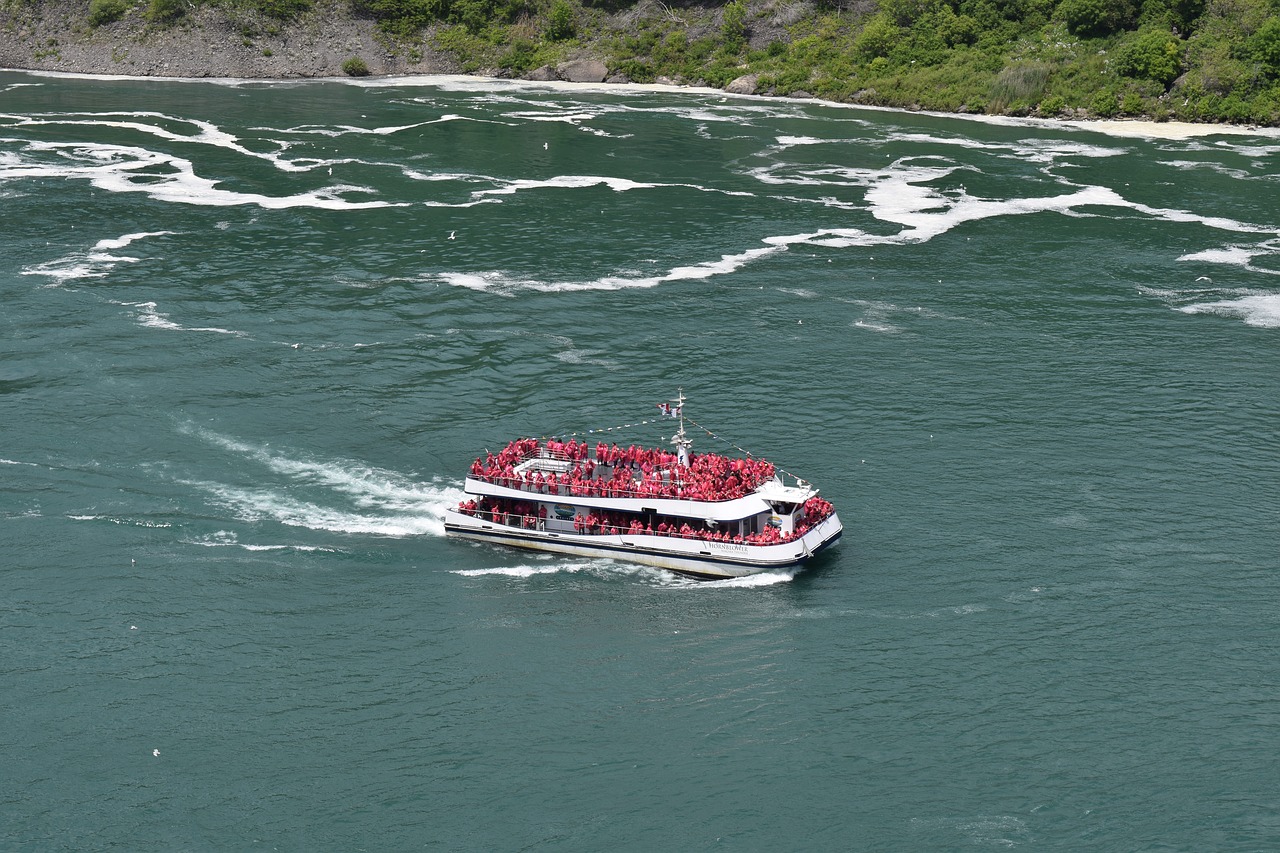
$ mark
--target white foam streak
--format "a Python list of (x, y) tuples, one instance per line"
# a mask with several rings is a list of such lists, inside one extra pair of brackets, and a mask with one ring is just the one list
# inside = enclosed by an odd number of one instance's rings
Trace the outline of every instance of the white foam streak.
[(756, 588), (791, 582), (797, 574), (793, 572), (764, 572), (759, 574), (749, 575), (744, 577), (700, 582), (691, 588), (708, 590), (723, 589)]
[(2, 141), (22, 144), (27, 152), (57, 154), (59, 159), (51, 162), (27, 158), (0, 162), (0, 180), (13, 179), (63, 178), (88, 180), (95, 187), (112, 192), (141, 192), (158, 201), (217, 207), (253, 205), (268, 209), (311, 208), (334, 210), (351, 210), (403, 206), (408, 204), (379, 201), (348, 201), (340, 193), (363, 193), (371, 191), (358, 186), (339, 185), (281, 197), (219, 189), (217, 181), (198, 177), (190, 160), (138, 147), (102, 144), (43, 142), (10, 139)]
[(597, 186), (605, 186), (618, 193), (642, 189), (669, 188), (679, 187), (730, 196), (753, 197), (752, 193), (726, 190), (694, 184), (680, 183), (661, 183), (639, 182), (624, 178), (600, 176), (565, 175), (546, 179), (529, 179), (508, 181), (503, 186), (472, 192), (473, 199), (514, 194), (518, 192), (539, 189), (579, 189)]
[(538, 575), (565, 573), (578, 573), (587, 568), (587, 564), (555, 564), (551, 565), (535, 566), (530, 565), (464, 570), (454, 570), (453, 574), (468, 577), (501, 576), (519, 578), (528, 578)]
[(1262, 253), (1256, 249), (1240, 246), (1229, 246), (1229, 247), (1209, 249), (1180, 256), (1178, 261), (1195, 261), (1230, 265), (1247, 266), (1254, 256)]
[[(104, 112), (85, 117), (78, 113), (56, 114), (40, 118), (16, 115), (0, 115), (9, 127), (48, 126), (76, 126), (103, 127), (132, 130), (164, 140), (210, 146), (232, 151), (245, 156), (268, 161), (283, 171), (305, 171), (313, 167), (296, 163), (281, 156), (281, 151), (259, 152), (241, 145), (237, 137), (222, 130), (210, 121), (169, 116), (161, 113), (140, 111), (135, 112)], [(168, 129), (160, 124), (126, 119), (148, 119), (193, 128), (193, 133), (179, 133)], [(109, 120), (109, 116), (127, 120)], [(392, 131), (406, 128), (393, 128)]]
[(388, 136), (406, 131), (441, 123), (468, 120), (474, 120), (486, 123), (498, 123), (474, 119), (454, 114), (446, 114), (435, 119), (404, 125), (367, 128), (348, 125), (323, 126), (317, 125), (306, 125), (288, 128), (283, 131), (274, 128), (264, 127), (252, 128), (255, 130), (267, 133), (281, 132), (298, 135), (317, 135), (333, 138), (350, 135)]
[(129, 233), (117, 238), (104, 239), (97, 242), (89, 252), (75, 253), (56, 260), (25, 268), (21, 271), (23, 275), (38, 275), (52, 279), (51, 286), (58, 286), (68, 281), (84, 278), (104, 278), (118, 263), (138, 263), (140, 258), (108, 254), (108, 250), (124, 248), (136, 241), (151, 237), (170, 235), (170, 231)]
[(608, 291), (639, 288), (651, 288), (667, 282), (698, 280), (730, 273), (755, 260), (786, 249), (781, 245), (752, 249), (741, 253), (724, 255), (718, 260), (677, 267), (662, 275), (654, 276), (607, 276), (591, 280), (552, 282), (512, 278), (501, 272), (494, 271), (482, 273), (446, 273), (434, 274), (425, 278), (447, 285), (511, 296), (520, 291), (551, 293), (591, 291)]
[(1262, 328), (1280, 328), (1280, 294), (1261, 292), (1249, 292), (1241, 298), (1191, 304), (1178, 309), (1187, 314), (1206, 314), (1242, 320), (1247, 325)]
[(244, 337), (245, 333), (218, 327), (190, 327), (181, 325), (170, 320), (168, 316), (158, 311), (156, 302), (142, 302), (138, 303), (121, 302), (117, 304), (137, 309), (137, 317), (139, 324), (145, 327), (176, 331), (213, 333)]
[(191, 541), (188, 543), (203, 547), (233, 547), (252, 552), (291, 551), (310, 553), (315, 552), (336, 553), (337, 549), (319, 546), (287, 544), (275, 545), (264, 545), (241, 543), (235, 533), (230, 531), (218, 531), (217, 533), (203, 539)]

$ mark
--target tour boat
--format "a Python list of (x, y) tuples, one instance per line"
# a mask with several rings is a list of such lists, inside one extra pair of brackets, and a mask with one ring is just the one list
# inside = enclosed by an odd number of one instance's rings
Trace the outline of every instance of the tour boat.
[(789, 483), (773, 464), (754, 456), (729, 457), (711, 453), (695, 454), (685, 428), (684, 394), (668, 404), (658, 404), (662, 414), (679, 419), (679, 429), (670, 441), (676, 451), (601, 443), (593, 447), (571, 435), (568, 440), (527, 438), (515, 439), (497, 454), (489, 453), (474, 462), (464, 484), (467, 500), (445, 512), (445, 531), (451, 535), (515, 547), (587, 557), (611, 558), (660, 568), (704, 579), (736, 578), (766, 571), (796, 568), (839, 540), (843, 528), (833, 506), (809, 483), (793, 477)]

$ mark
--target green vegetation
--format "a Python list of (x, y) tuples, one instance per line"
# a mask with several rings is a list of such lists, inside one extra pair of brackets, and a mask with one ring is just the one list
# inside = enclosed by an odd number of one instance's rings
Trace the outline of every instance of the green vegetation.
[[(602, 58), (613, 75), (643, 83), (665, 78), (678, 83), (724, 86), (735, 80), (761, 94), (806, 94), (839, 101), (935, 110), (1066, 117), (1146, 116), (1150, 118), (1280, 124), (1280, 0), (730, 0), (720, 5), (671, 5), (663, 0), (348, 0), (352, 13), (377, 19), (390, 49), (417, 58), (427, 46), (455, 54), (466, 71), (516, 76), (581, 55)], [(283, 20), (308, 12), (313, 0), (145, 0), (144, 15), (155, 24), (170, 23), (201, 2), (254, 11)], [(96, 26), (120, 18), (136, 0), (90, 0), (90, 23)]]
[(129, 9), (131, 4), (126, 0), (90, 0), (88, 20), (91, 26), (98, 27), (118, 20), (124, 16)]
[(342, 67), (343, 72), (349, 76), (356, 77), (368, 76), (371, 73), (366, 61), (359, 57), (352, 57), (343, 62)]

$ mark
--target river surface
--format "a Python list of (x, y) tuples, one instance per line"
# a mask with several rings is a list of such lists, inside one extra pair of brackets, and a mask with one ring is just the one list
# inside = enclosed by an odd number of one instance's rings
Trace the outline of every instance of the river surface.
[[(0, 848), (7, 850), (1278, 850), (1280, 833), (1280, 136), (1211, 136), (1181, 141), (1117, 138), (1082, 129), (665, 92), (568, 90), (475, 81), (240, 83), (76, 79), (0, 72)], [(845, 522), (844, 541), (803, 571), (704, 584), (621, 563), (541, 556), (444, 538), (441, 519), (473, 457), (520, 434), (655, 444), (671, 437), (655, 406), (683, 388), (699, 451), (741, 446), (818, 485)]]

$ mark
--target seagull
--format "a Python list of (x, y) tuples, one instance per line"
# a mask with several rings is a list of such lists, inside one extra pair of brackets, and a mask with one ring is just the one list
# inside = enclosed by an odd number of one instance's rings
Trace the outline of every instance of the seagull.
[(160, 755), (160, 750), (156, 749), (153, 749), (153, 753), (152, 753), (154, 757), (159, 757)]
[(292, 343), (291, 348), (295, 349), (299, 349), (301, 344), (297, 343)]
[(544, 143), (544, 150), (548, 150), (549, 148), (549, 143), (545, 142)]
[(331, 165), (328, 169), (328, 175), (332, 176), (332, 168)]
[(1196, 279), (1197, 282), (1203, 281), (1207, 281), (1211, 282), (1212, 280), (1210, 277), (1206, 276), (1201, 276)]
[(447, 239), (452, 240), (456, 239), (456, 231), (451, 231)]
[(136, 625), (131, 625), (130, 628), (130, 630), (138, 630), (138, 629)]

